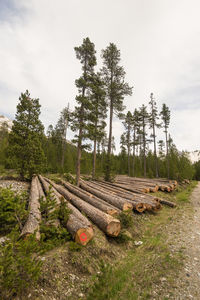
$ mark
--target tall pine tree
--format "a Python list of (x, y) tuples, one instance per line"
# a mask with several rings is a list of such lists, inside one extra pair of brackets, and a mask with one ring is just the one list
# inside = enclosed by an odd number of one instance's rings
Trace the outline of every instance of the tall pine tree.
[(143, 163), (144, 173), (144, 177), (146, 177), (146, 153), (148, 140), (147, 137), (147, 127), (149, 120), (149, 115), (147, 111), (147, 107), (143, 104), (141, 108), (139, 110), (139, 119), (141, 126), (140, 132), (141, 138), (142, 149)]
[(88, 127), (89, 131), (89, 139), (93, 141), (94, 142), (93, 151), (93, 163), (92, 176), (93, 180), (95, 178), (96, 162), (96, 155), (97, 143), (101, 144), (100, 143), (104, 137), (105, 133), (104, 129), (105, 129), (106, 124), (105, 122), (107, 106), (105, 96), (104, 84), (99, 73), (93, 75), (92, 81), (90, 86), (91, 90), (90, 91), (91, 107), (89, 117), (89, 123)]
[(125, 119), (123, 123), (125, 128), (125, 133), (124, 135), (125, 139), (125, 143), (127, 147), (128, 161), (128, 176), (130, 176), (130, 158), (131, 142), (131, 134), (133, 122), (133, 117), (130, 111), (128, 111), (126, 115)]
[(157, 104), (156, 106), (156, 101), (154, 100), (153, 93), (151, 93), (150, 96), (150, 103), (149, 101), (150, 108), (149, 121), (150, 127), (152, 130), (151, 138), (152, 136), (153, 140), (154, 146), (154, 151), (155, 169), (155, 174), (157, 178), (158, 176), (158, 161), (157, 157), (156, 140), (156, 128), (160, 128), (161, 125), (156, 121), (159, 119), (158, 115)]
[(73, 131), (78, 131), (78, 133), (73, 141), (77, 143), (77, 154), (76, 175), (76, 183), (79, 187), (80, 179), (80, 171), (81, 157), (82, 149), (88, 145), (83, 145), (82, 141), (88, 137), (88, 126), (87, 122), (91, 107), (91, 100), (88, 94), (90, 89), (90, 85), (92, 81), (92, 78), (94, 74), (94, 67), (96, 64), (95, 47), (88, 37), (83, 40), (82, 45), (74, 48), (76, 53), (76, 56), (82, 65), (82, 70), (83, 72), (81, 77), (76, 81), (76, 85), (78, 89), (79, 95), (76, 96), (76, 99), (78, 106), (75, 107), (75, 111), (73, 113), (73, 123), (71, 127)]
[(102, 75), (106, 86), (106, 94), (109, 108), (110, 112), (109, 123), (109, 136), (108, 143), (107, 162), (106, 166), (105, 179), (110, 182), (111, 178), (111, 168), (112, 136), (112, 128), (113, 118), (114, 112), (117, 117), (120, 117), (120, 113), (124, 110), (123, 100), (126, 95), (132, 95), (132, 89), (125, 81), (125, 72), (123, 67), (119, 65), (120, 61), (120, 50), (118, 50), (115, 44), (111, 43), (105, 50), (102, 50), (103, 66), (101, 70)]
[(169, 153), (169, 147), (168, 134), (168, 130), (170, 122), (170, 112), (169, 107), (166, 106), (166, 104), (163, 104), (162, 109), (160, 113), (164, 130), (166, 143), (166, 151), (167, 167), (167, 173), (168, 179), (170, 176), (170, 170)]

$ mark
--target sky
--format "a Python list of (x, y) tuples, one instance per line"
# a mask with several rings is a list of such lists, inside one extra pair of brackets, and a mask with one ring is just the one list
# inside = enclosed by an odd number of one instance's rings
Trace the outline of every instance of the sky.
[[(115, 43), (121, 52), (121, 64), (126, 72), (126, 80), (133, 88), (133, 95), (125, 97), (126, 113), (129, 109), (132, 112), (143, 104), (148, 105), (152, 91), (159, 107), (159, 111), (164, 102), (171, 109), (171, 118), (169, 130), (174, 142), (179, 150), (185, 150), (192, 151), (200, 148), (200, 132), (199, 128), (200, 114), (200, 20), (199, 16), (200, 6), (200, 0), (75, 0), (0, 0), (0, 113), (14, 120), (19, 96), (28, 89), (32, 98), (40, 98), (41, 110), (41, 119), (46, 128), (51, 124), (55, 125), (59, 117), (60, 111), (69, 103), (72, 110), (75, 104), (75, 98), (78, 92), (74, 82), (81, 74), (81, 66), (75, 55), (74, 47), (82, 44), (83, 38), (88, 37), (95, 44), (98, 64), (96, 70), (101, 67), (101, 50), (106, 48), (110, 42)], [(113, 133), (118, 153), (120, 136), (123, 132), (122, 122), (115, 118), (113, 124)], [(158, 139), (164, 139), (163, 131), (159, 130)], [(72, 139), (72, 132), (68, 131), (68, 139)]]

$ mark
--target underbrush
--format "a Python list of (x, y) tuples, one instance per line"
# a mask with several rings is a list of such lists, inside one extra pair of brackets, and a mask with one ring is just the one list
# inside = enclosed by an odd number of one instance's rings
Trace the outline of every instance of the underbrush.
[(40, 200), (40, 206), (42, 217), (42, 221), (40, 225), (40, 232), (41, 236), (40, 241), (36, 240), (35, 235), (30, 235), (21, 240), (20, 233), (26, 221), (29, 212), (26, 209), (28, 193), (21, 193), (17, 194), (9, 188), (4, 189), (0, 188), (0, 234), (6, 236), (0, 246), (0, 299), (12, 299), (16, 296), (21, 299), (22, 294), (24, 296), (28, 288), (32, 286), (36, 286), (41, 276), (42, 261), (39, 257), (47, 251), (48, 251), (63, 244), (71, 239), (71, 237), (65, 226), (68, 220), (71, 211), (66, 207), (66, 203), (62, 199), (59, 207), (58, 207), (50, 189), (47, 195), (45, 201), (42, 197)]

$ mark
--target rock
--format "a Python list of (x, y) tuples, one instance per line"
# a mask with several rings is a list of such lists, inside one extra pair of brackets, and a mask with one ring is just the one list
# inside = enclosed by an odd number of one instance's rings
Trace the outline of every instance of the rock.
[(139, 246), (143, 244), (143, 242), (141, 241), (134, 241), (134, 245)]
[(11, 240), (5, 236), (6, 237), (1, 237), (0, 240), (0, 245), (4, 245), (6, 241)]
[(83, 293), (79, 293), (79, 297), (84, 297), (84, 294)]

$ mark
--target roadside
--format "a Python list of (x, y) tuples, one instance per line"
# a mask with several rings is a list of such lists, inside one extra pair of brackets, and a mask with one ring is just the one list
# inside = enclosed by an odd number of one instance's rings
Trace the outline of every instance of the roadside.
[[(199, 221), (198, 222), (200, 211), (197, 207), (200, 194), (200, 184), (192, 194), (191, 201), (189, 201), (189, 195), (191, 191), (191, 187), (177, 193), (170, 194), (165, 194), (165, 198), (177, 202), (177, 208), (173, 210), (166, 207), (155, 217), (151, 217), (142, 224), (141, 223), (143, 234), (139, 235), (143, 244), (136, 249), (131, 249), (128, 254), (125, 260), (121, 261), (117, 267), (104, 269), (102, 274), (95, 285), (86, 300), (99, 299), (121, 300), (152, 299), (166, 300), (169, 299), (200, 299), (198, 288), (200, 282), (200, 278), (198, 273), (200, 244), (198, 239), (200, 238)], [(193, 204), (196, 210), (194, 215)]]

